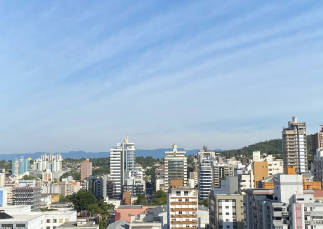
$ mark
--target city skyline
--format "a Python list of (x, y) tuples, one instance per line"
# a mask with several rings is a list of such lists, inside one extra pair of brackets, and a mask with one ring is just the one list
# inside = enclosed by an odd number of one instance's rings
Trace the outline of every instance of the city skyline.
[(201, 149), (204, 144), (211, 149), (237, 149), (257, 142), (280, 138), (282, 129), (293, 115), (301, 122), (306, 122), (307, 135), (320, 131), (322, 107), (320, 92), (322, 82), (321, 67), (323, 49), (322, 40), (323, 2), (288, 1), (284, 2), (232, 1), (228, 2), (212, 1), (197, 2), (193, 1), (129, 1), (107, 2), (64, 1), (46, 2), (36, 1), (32, 2), (0, 2), (1, 27), (0, 48), (0, 118), (1, 122), (0, 137), (0, 153), (66, 152), (76, 150), (91, 152), (105, 152), (126, 136), (140, 149), (170, 148), (174, 142), (182, 149)]

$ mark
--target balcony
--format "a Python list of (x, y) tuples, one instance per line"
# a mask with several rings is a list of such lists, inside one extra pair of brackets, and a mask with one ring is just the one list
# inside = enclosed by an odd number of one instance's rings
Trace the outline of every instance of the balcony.
[(198, 203), (196, 202), (191, 202), (181, 201), (179, 202), (171, 202), (171, 205), (195, 205)]
[(171, 224), (173, 225), (188, 224), (197, 224), (197, 220), (192, 220), (194, 221), (172, 221)]
[(197, 208), (171, 208), (171, 211), (197, 211)]
[(183, 214), (179, 215), (171, 215), (171, 218), (190, 218), (197, 217), (197, 214)]

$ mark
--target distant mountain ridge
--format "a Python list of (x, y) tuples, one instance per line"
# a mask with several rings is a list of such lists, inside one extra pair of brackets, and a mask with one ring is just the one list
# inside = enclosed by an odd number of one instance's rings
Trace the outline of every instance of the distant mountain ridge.
[[(110, 152), (96, 152), (74, 151), (70, 151), (68, 152), (62, 152), (60, 153), (63, 159), (68, 158), (78, 159), (85, 158), (97, 158), (108, 157), (110, 156)], [(142, 156), (144, 157), (151, 156), (155, 158), (163, 158), (165, 154), (165, 151), (169, 151), (173, 149), (169, 148), (160, 148), (162, 149), (158, 149), (146, 150), (136, 149), (136, 156)], [(24, 158), (31, 158), (34, 160), (41, 157), (42, 154), (48, 154), (50, 153), (42, 152), (34, 152), (36, 153), (27, 154), (29, 153), (23, 154), (0, 154), (0, 160), (14, 160), (15, 158), (19, 158), (18, 159), (22, 156), (24, 156)], [(192, 154), (197, 154), (198, 150), (199, 149), (194, 149), (192, 150), (186, 150), (187, 155)], [(181, 148), (178, 148), (179, 151), (185, 151), (185, 149)], [(217, 149), (214, 151), (222, 151), (218, 149)]]

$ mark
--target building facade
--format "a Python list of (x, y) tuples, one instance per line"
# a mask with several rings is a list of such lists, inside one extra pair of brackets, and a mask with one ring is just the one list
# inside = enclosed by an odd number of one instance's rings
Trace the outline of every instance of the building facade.
[(323, 224), (323, 203), (320, 201), (315, 201), (314, 194), (314, 190), (303, 190), (303, 179), (302, 175), (277, 174), (277, 179), (274, 180), (274, 189), (254, 189), (245, 190), (246, 194), (244, 198), (245, 224), (245, 229), (271, 228), (294, 229), (305, 228), (303, 229), (318, 228), (322, 228)]
[(117, 143), (117, 147), (110, 148), (110, 175), (115, 185), (115, 198), (122, 199), (123, 187), (125, 183), (125, 177), (128, 172), (132, 175), (134, 174), (135, 166), (135, 150), (134, 143), (130, 143), (128, 139), (128, 137), (126, 137), (124, 141), (121, 143)]
[(241, 191), (245, 189), (257, 188), (261, 185), (258, 183), (262, 180), (266, 179), (268, 177), (279, 173), (283, 173), (284, 169), (283, 168), (283, 161), (280, 159), (276, 159), (270, 155), (267, 156), (262, 158), (260, 154), (260, 151), (254, 151), (253, 153), (253, 157), (252, 162), (251, 162), (247, 165), (243, 171), (243, 173), (239, 175), (239, 185), (240, 191)]
[(323, 125), (321, 125), (321, 131), (314, 134), (311, 134), (311, 152), (312, 158), (313, 160), (315, 153), (316, 155), (316, 150), (320, 148), (323, 148)]
[(88, 158), (83, 162), (81, 164), (81, 181), (82, 181), (86, 178), (90, 177), (92, 174), (92, 162), (90, 162)]
[(209, 200), (209, 210), (210, 228), (213, 229), (225, 228), (234, 229), (244, 229), (244, 223), (243, 200), (243, 195), (233, 194), (229, 195), (221, 194), (216, 194), (213, 188), (210, 193)]
[(167, 214), (169, 229), (185, 229), (188, 227), (194, 229), (198, 229), (198, 214), (197, 216), (198, 208), (198, 195), (197, 191), (188, 187), (170, 187), (168, 193), (168, 202), (167, 200), (168, 209)]
[(300, 123), (297, 121), (297, 117), (292, 117), (292, 121), (288, 122), (288, 128), (283, 128), (282, 135), (283, 153), (284, 169), (287, 169), (289, 167), (295, 166), (296, 170), (296, 173), (302, 173), (308, 171), (307, 148), (306, 129), (306, 122)]
[(170, 183), (170, 180), (179, 179), (183, 180), (183, 183), (185, 187), (187, 184), (187, 158), (185, 155), (186, 151), (177, 151), (177, 145), (175, 144), (174, 143), (172, 151), (166, 151), (165, 153), (166, 155), (164, 159), (165, 173), (165, 191), (167, 191), (169, 187)]
[(41, 187), (39, 186), (29, 187), (31, 186), (26, 186), (24, 187), (15, 187), (15, 197), (14, 202), (15, 200), (15, 205), (31, 205), (32, 212), (33, 211), (40, 211), (41, 197)]
[(198, 188), (199, 200), (204, 200), (202, 199), (208, 198), (210, 190), (211, 189), (214, 178), (214, 172), (213, 174), (214, 169), (215, 153), (214, 151), (200, 150), (199, 149), (198, 156)]

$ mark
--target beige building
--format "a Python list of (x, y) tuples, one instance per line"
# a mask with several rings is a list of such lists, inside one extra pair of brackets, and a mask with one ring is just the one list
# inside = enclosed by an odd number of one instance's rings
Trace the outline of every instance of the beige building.
[(83, 179), (86, 178), (90, 177), (91, 174), (92, 176), (92, 162), (90, 162), (88, 158), (83, 162), (81, 164), (81, 181), (85, 180)]
[(270, 155), (266, 156), (268, 157), (261, 157), (260, 151), (254, 151), (253, 154), (253, 158), (252, 162), (247, 165), (244, 170), (243, 172), (244, 173), (239, 175), (239, 187), (240, 191), (241, 191), (245, 189), (255, 188), (259, 187), (259, 181), (260, 181), (266, 178), (275, 174), (282, 173), (283, 173), (283, 161), (280, 159), (276, 159)]
[(213, 229), (225, 228), (234, 229), (232, 228), (243, 229), (244, 227), (244, 214), (243, 199), (243, 195), (231, 194), (232, 195), (219, 194), (215, 194), (213, 189), (211, 189), (209, 199), (209, 216), (210, 228)]
[(296, 170), (296, 173), (308, 172), (307, 150), (306, 127), (306, 123), (304, 122), (300, 123), (297, 121), (297, 117), (292, 117), (292, 121), (288, 121), (288, 127), (283, 129), (282, 133), (283, 153), (284, 168), (285, 170), (289, 167), (295, 166)]
[(313, 160), (315, 153), (316, 155), (316, 150), (320, 148), (323, 148), (323, 126), (321, 126), (321, 131), (314, 134), (311, 134), (311, 152), (312, 158)]
[(198, 214), (197, 216), (198, 208), (198, 194), (196, 190), (186, 187), (173, 186), (169, 188), (168, 195), (168, 201), (167, 205), (168, 211), (168, 221), (169, 229), (175, 228), (178, 229), (185, 229), (188, 227), (192, 229), (198, 229)]
[(0, 187), (3, 187), (5, 184), (5, 180), (6, 176), (5, 173), (0, 173)]
[(6, 183), (4, 187), (7, 189), (7, 201), (8, 203), (12, 203), (13, 200), (14, 202), (15, 197), (14, 186), (15, 188), (15, 183), (8, 183), (7, 185)]
[(187, 184), (187, 158), (185, 155), (186, 151), (177, 151), (177, 146), (175, 143), (173, 146), (173, 150), (171, 151), (165, 151), (166, 157), (165, 155), (164, 162), (164, 170), (165, 182), (164, 187), (165, 185), (165, 191), (167, 191), (169, 187), (170, 181), (171, 180), (175, 179), (179, 179), (183, 180), (183, 183), (185, 187)]

